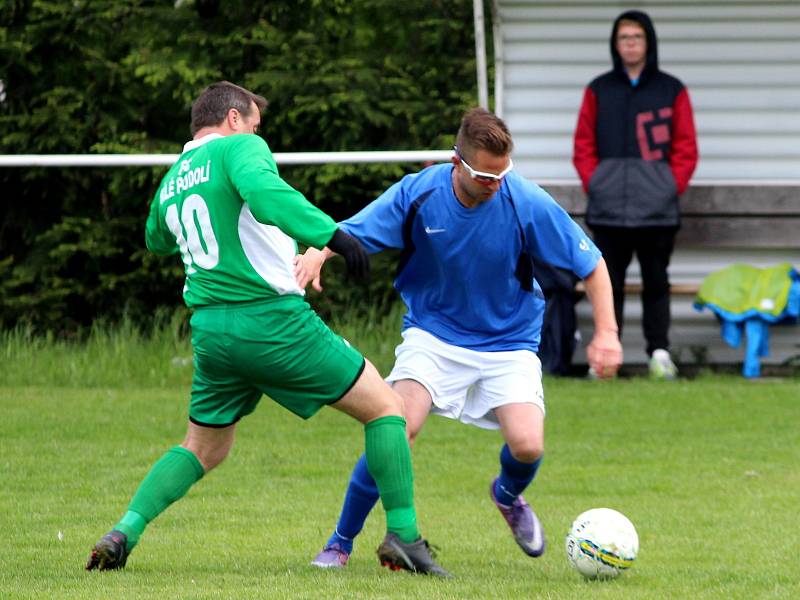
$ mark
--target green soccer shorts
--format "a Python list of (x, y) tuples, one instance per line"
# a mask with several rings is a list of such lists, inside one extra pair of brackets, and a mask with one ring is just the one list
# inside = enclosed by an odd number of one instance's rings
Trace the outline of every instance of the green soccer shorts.
[(202, 426), (225, 427), (254, 411), (263, 393), (303, 419), (311, 417), (323, 406), (336, 402), (350, 390), (364, 369), (365, 358), (345, 340), (331, 331), (301, 296), (287, 295), (264, 301), (218, 305), (197, 308), (191, 318), (194, 370), (189, 417), (192, 422)]

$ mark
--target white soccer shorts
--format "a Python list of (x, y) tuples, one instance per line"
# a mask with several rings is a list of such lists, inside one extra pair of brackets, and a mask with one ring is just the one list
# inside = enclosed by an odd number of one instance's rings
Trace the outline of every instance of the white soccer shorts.
[(390, 383), (404, 379), (416, 380), (427, 389), (433, 400), (432, 413), (453, 419), (485, 429), (500, 429), (494, 413), (494, 408), (513, 403), (529, 403), (537, 406), (545, 413), (541, 362), (534, 352), (523, 350), (482, 352), (451, 345), (418, 328), (409, 328), (402, 333), (403, 341), (396, 349), (396, 363), (386, 380)]

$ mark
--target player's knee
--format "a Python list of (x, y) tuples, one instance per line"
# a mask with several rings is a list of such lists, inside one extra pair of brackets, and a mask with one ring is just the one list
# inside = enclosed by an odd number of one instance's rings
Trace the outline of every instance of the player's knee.
[(213, 469), (223, 462), (228, 455), (232, 444), (228, 443), (218, 444), (194, 444), (190, 443), (185, 447), (191, 451), (197, 458), (203, 467), (206, 473)]
[(391, 416), (403, 416), (402, 405), (399, 399), (394, 397), (387, 385), (387, 390), (378, 393), (370, 394), (366, 399), (359, 407), (357, 413), (352, 415), (364, 424), (380, 418)]
[(369, 361), (362, 376), (369, 390), (369, 397), (371, 408), (371, 412), (376, 416), (403, 416), (403, 404), (402, 399), (383, 379)]
[(517, 460), (524, 463), (533, 463), (543, 456), (544, 452), (544, 445), (542, 440), (530, 439), (525, 439), (509, 445), (512, 456)]
[(213, 450), (205, 455), (204, 459), (200, 459), (205, 468), (206, 472), (207, 472), (221, 464), (228, 456), (230, 448), (228, 447)]

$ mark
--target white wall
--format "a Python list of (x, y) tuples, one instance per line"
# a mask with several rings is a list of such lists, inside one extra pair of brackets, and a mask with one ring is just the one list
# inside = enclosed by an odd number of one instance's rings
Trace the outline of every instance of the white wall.
[[(660, 66), (686, 83), (693, 103), (701, 157), (693, 182), (800, 180), (800, 1), (694, 0), (615, 2), (604, 0), (496, 0), (500, 15), (502, 53), (500, 106), (495, 108), (508, 124), (515, 139), (514, 163), (518, 172), (544, 185), (578, 182), (571, 160), (573, 132), (584, 88), (592, 78), (611, 68), (609, 40), (613, 20), (624, 10), (639, 9), (651, 14), (659, 40)], [(795, 243), (792, 247), (707, 249), (677, 246), (670, 269), (673, 283), (699, 283), (705, 276), (734, 262), (768, 267), (787, 260), (800, 268), (800, 254)], [(699, 313), (692, 306), (692, 298), (678, 297), (672, 301), (673, 323), (671, 334), (673, 349), (684, 361), (693, 362), (692, 348), (705, 347), (707, 361), (728, 363), (742, 360), (743, 350), (729, 349), (721, 340), (716, 320), (709, 312)], [(623, 341), (627, 364), (645, 363), (639, 298), (628, 297)], [(800, 326), (771, 328), (771, 355), (762, 362), (775, 364), (800, 354)], [(591, 318), (588, 302), (579, 303), (580, 328), (586, 344), (591, 334)], [(627, 277), (632, 284), (641, 280), (635, 259)], [(577, 363), (586, 362), (583, 348), (576, 355)], [(800, 186), (796, 200), (800, 207)]]
[(503, 86), (501, 113), (515, 137), (514, 161), (520, 174), (539, 180), (577, 178), (571, 163), (572, 136), (583, 89), (592, 78), (611, 67), (609, 39), (612, 22), (622, 11), (634, 8), (644, 10), (653, 18), (659, 40), (660, 66), (686, 83), (694, 106), (701, 158), (694, 180), (741, 179), (800, 179), (800, 1), (675, 1), (611, 2), (602, 0), (547, 2), (536, 0), (498, 0), (502, 28)]

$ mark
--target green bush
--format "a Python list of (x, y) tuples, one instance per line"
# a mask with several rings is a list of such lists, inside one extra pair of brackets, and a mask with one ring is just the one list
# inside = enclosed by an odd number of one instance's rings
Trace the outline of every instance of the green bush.
[[(207, 83), (226, 78), (261, 93), (271, 101), (262, 123), (265, 136), (274, 151), (338, 151), (442, 148), (450, 146), (461, 115), (475, 97), (475, 69), (471, 3), (435, 0), (400, 2), (384, 0), (285, 0), (262, 3), (234, 0), (219, 3), (197, 0), (155, 2), (151, 0), (9, 0), (0, 5), (0, 74), (6, 99), (0, 101), (0, 153), (177, 153), (188, 138), (189, 103)], [(174, 308), (180, 304), (180, 261), (158, 259), (144, 252), (143, 227), (148, 205), (165, 168), (0, 168), (0, 325), (10, 329), (23, 322), (37, 330), (73, 335), (99, 318), (145, 320), (161, 307)], [(419, 169), (418, 164), (297, 166), (281, 169), (285, 179), (337, 220), (352, 215), (403, 174)], [(387, 259), (378, 259), (370, 283), (356, 287), (330, 268), (328, 293), (311, 299), (325, 312), (333, 313), (346, 305), (388, 306), (393, 267)]]

